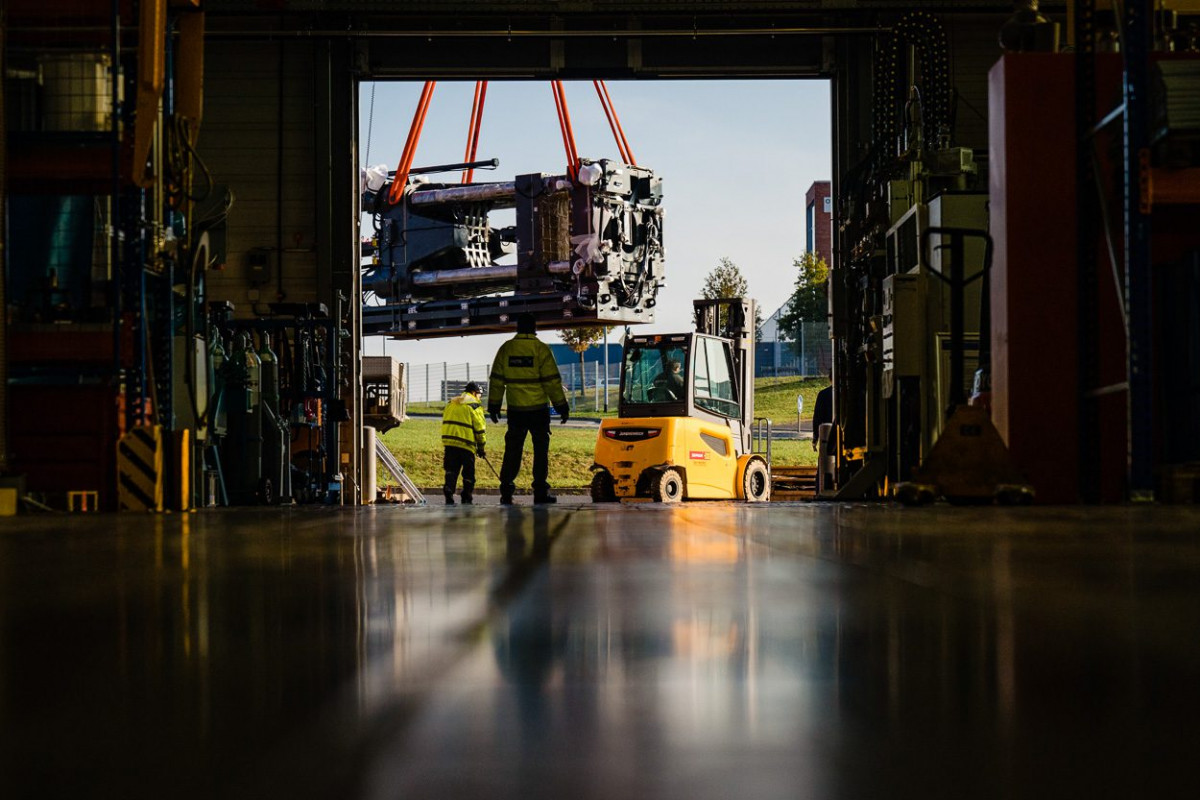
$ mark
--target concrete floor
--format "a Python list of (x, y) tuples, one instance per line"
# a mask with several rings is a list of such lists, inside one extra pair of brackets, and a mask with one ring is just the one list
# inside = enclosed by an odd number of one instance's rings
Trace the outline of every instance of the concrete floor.
[(596, 507), (573, 500), (554, 507), (235, 510), (168, 516), (26, 517), (0, 520), (0, 796), (450, 798), (671, 798), (1050, 797), (1195, 798), (1200, 788), (1200, 511), (1185, 508), (981, 509), (800, 504)]

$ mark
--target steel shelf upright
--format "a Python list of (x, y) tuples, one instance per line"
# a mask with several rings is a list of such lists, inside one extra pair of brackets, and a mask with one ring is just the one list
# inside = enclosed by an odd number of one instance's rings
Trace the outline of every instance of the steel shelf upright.
[[(1081, 498), (1088, 502), (1099, 499), (1100, 461), (1097, 443), (1099, 432), (1098, 399), (1106, 394), (1126, 394), (1126, 492), (1129, 499), (1139, 501), (1154, 499), (1155, 411), (1153, 365), (1154, 326), (1152, 261), (1153, 205), (1149, 127), (1150, 113), (1150, 69), (1154, 21), (1151, 0), (1128, 0), (1118, 21), (1122, 34), (1121, 103), (1101, 120), (1096, 121), (1096, 0), (1080, 0), (1075, 9), (1076, 121), (1078, 134), (1077, 163), (1078, 274), (1080, 387), (1079, 400), (1081, 431), (1079, 452)], [(1121, 298), (1126, 337), (1125, 382), (1100, 387), (1097, 319), (1099, 315), (1096, 232), (1087, 225), (1103, 213), (1102, 187), (1093, 187), (1095, 148), (1093, 140), (1103, 129), (1120, 124), (1120, 166), (1123, 242), (1119, 275), (1113, 275)]]
[(1095, 232), (1089, 225), (1099, 215), (1099, 199), (1092, 187), (1094, 139), (1096, 131), (1095, 96), (1095, 0), (1082, 0), (1076, 5), (1074, 24), (1074, 44), (1077, 145), (1076, 152), (1076, 219), (1077, 223), (1076, 256), (1077, 264), (1079, 419), (1078, 455), (1079, 495), (1082, 502), (1095, 503), (1100, 499), (1100, 451), (1097, 434), (1099, 429), (1098, 398), (1095, 394), (1099, 373), (1097, 310), (1098, 306), (1096, 287), (1098, 275)]
[(1125, 6), (1124, 131), (1125, 307), (1129, 332), (1127, 349), (1129, 397), (1127, 418), (1129, 495), (1132, 500), (1153, 500), (1153, 486), (1154, 411), (1152, 374), (1153, 308), (1151, 265), (1151, 220), (1149, 126), (1149, 62), (1152, 45), (1152, 10), (1150, 0), (1128, 0)]

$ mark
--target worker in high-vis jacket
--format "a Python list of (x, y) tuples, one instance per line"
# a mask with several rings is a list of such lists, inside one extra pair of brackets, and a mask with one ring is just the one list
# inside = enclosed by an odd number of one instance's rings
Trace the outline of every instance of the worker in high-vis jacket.
[(562, 424), (568, 421), (569, 413), (558, 368), (550, 348), (536, 337), (536, 323), (532, 314), (520, 314), (517, 318), (517, 335), (503, 344), (495, 356), (490, 377), (488, 411), (493, 422), (498, 423), (502, 402), (507, 392), (507, 417), (508, 427), (505, 437), (505, 451), (499, 475), (501, 504), (512, 505), (516, 478), (519, 472), (526, 434), (531, 437), (533, 445), (532, 485), (535, 504), (555, 503), (556, 499), (550, 492), (548, 480), (548, 457), (550, 434), (550, 404), (559, 413)]
[(480, 399), (482, 392), (480, 385), (473, 381), (466, 384), (463, 394), (452, 398), (446, 405), (442, 416), (441, 436), (444, 447), (444, 496), (446, 505), (452, 505), (460, 471), (462, 478), (461, 500), (463, 504), (472, 504), (475, 481), (475, 456), (486, 457), (485, 421)]

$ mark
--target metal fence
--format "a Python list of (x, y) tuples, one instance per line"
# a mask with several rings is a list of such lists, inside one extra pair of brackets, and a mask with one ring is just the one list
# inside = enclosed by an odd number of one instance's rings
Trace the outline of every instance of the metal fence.
[[(408, 404), (425, 403), (441, 404), (462, 392), (468, 382), (475, 381), (483, 388), (486, 396), (488, 379), (491, 365), (487, 363), (463, 364), (443, 363), (410, 364), (406, 366)], [(576, 363), (559, 363), (565, 394), (573, 410), (605, 410), (605, 390), (607, 384), (609, 405), (615, 404), (619, 385), (620, 363), (610, 363), (606, 385), (604, 365), (594, 362), (585, 364), (583, 369)]]
[[(803, 323), (798, 333), (800, 348), (795, 341), (767, 341), (758, 343), (756, 351), (756, 377), (827, 375), (831, 365), (832, 353), (828, 326), (825, 322)], [(469, 381), (476, 381), (486, 392), (491, 363), (441, 363), (410, 364), (406, 367), (408, 403), (428, 403), (441, 404), (462, 392)], [(599, 362), (587, 362), (581, 367), (578, 361), (558, 363), (565, 393), (572, 409), (602, 411), (614, 405), (619, 391), (620, 361), (609, 362), (606, 382), (604, 365)]]
[(450, 363), (442, 363), (411, 364), (406, 367), (409, 403), (442, 403), (462, 392), (466, 384), (471, 381), (477, 382), (486, 392), (488, 377), (490, 373), (490, 364)]
[(579, 362), (566, 364), (558, 363), (568, 401), (574, 411), (604, 411), (616, 408), (619, 390), (620, 376), (620, 363), (609, 363), (606, 383), (604, 365), (598, 362), (585, 363), (581, 372)]
[(758, 344), (756, 354), (756, 377), (776, 376), (819, 376), (828, 374), (832, 363), (832, 351), (828, 324), (824, 321), (802, 323), (792, 337), (781, 341), (765, 341)]

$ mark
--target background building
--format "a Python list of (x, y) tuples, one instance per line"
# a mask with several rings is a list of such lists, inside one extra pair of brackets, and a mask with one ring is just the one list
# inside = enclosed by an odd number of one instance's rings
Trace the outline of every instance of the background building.
[[(756, 351), (756, 375), (761, 376), (825, 374), (829, 369), (831, 360), (828, 320), (805, 321), (798, 331), (780, 330), (779, 319), (787, 310), (788, 302), (784, 302), (764, 321)], [(806, 193), (805, 234), (805, 251), (817, 253), (827, 264), (832, 264), (832, 198), (830, 181), (816, 181), (811, 184)], [(800, 347), (793, 346), (798, 340)]]
[(806, 212), (805, 231), (806, 251), (817, 253), (832, 267), (832, 221), (833, 201), (830, 181), (815, 181), (806, 192)]

